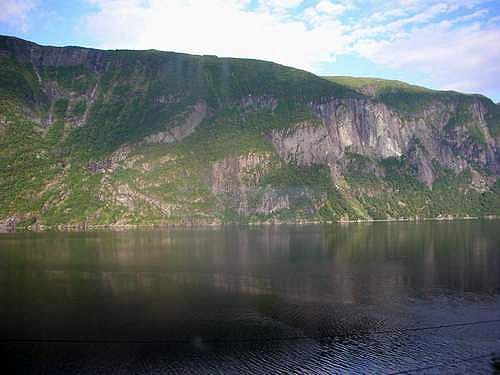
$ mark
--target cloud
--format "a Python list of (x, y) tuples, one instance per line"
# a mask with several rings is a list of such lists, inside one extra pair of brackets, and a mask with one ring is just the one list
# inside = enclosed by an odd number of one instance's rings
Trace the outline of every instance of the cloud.
[(37, 0), (0, 0), (0, 22), (5, 23), (14, 28), (20, 31), (24, 32), (28, 31), (30, 26), (28, 18), (28, 14), (35, 8), (38, 2)]
[(346, 5), (341, 3), (332, 3), (331, 1), (327, 0), (322, 0), (315, 6), (315, 10), (319, 13), (324, 13), (332, 15), (332, 14), (337, 15), (339, 15), (343, 13), (350, 8)]
[[(329, 0), (321, 0), (316, 4), (305, 9), (301, 15), (301, 20), (309, 25), (313, 27), (320, 27), (325, 24), (330, 23), (341, 23), (339, 17), (349, 10), (356, 8), (352, 3), (342, 2), (333, 2)], [(343, 25), (344, 32), (349, 31), (346, 29), (351, 27), (346, 24)]]
[(303, 1), (304, 0), (262, 0), (260, 3), (265, 6), (272, 8), (278, 8), (287, 9), (294, 8), (300, 5)]

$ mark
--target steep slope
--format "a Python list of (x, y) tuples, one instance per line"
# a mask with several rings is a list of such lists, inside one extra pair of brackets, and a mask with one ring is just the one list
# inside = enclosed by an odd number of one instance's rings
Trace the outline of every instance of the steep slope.
[(359, 219), (449, 215), (482, 215), (499, 213), (499, 107), (485, 97), (427, 90), (407, 85), (353, 84), (346, 79), (324, 79), (303, 71), (261, 61), (200, 56), (154, 51), (105, 51), (75, 47), (46, 47), (11, 37), (0, 37), (0, 162), (4, 167), (0, 173), (0, 221), (22, 225), (160, 223), (200, 223)]

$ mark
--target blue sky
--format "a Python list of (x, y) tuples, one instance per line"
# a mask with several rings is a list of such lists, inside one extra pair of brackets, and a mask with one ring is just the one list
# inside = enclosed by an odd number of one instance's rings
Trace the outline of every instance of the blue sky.
[(17, 36), (43, 44), (56, 45), (77, 45), (99, 48), (154, 49), (203, 54), (264, 59), (326, 75), (371, 76), (401, 80), (438, 89), (449, 89), (487, 95), (496, 102), (500, 102), (500, 0), (227, 0), (0, 0), (0, 33)]

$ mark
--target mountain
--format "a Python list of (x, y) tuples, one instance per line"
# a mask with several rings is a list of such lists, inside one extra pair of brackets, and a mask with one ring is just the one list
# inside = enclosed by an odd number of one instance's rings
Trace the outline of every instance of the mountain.
[(0, 43), (0, 221), (19, 225), (148, 224), (202, 224), (232, 222), (259, 222), (326, 221), (500, 214), (500, 107), (484, 96), (430, 90), (396, 81), (342, 77), (324, 77), (269, 62), (155, 51), (100, 50), (75, 47), (47, 47), (4, 35)]

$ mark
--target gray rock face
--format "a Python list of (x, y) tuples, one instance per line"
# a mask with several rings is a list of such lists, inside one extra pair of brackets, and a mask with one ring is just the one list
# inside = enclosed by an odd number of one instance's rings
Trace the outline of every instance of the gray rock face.
[(105, 52), (99, 50), (77, 47), (56, 47), (42, 46), (16, 38), (6, 37), (3, 38), (4, 50), (17, 58), (21, 62), (27, 64), (33, 64), (35, 68), (41, 66), (69, 66), (84, 65), (90, 68), (94, 71), (99, 72), (104, 71), (105, 65)]
[[(319, 125), (309, 122), (296, 125), (293, 132), (273, 132), (273, 142), (278, 153), (288, 160), (294, 160), (303, 165), (318, 164), (328, 164), (339, 160), (347, 152), (354, 153), (376, 158), (384, 158), (394, 156), (400, 156), (407, 151), (412, 132), (404, 126), (400, 118), (382, 104), (364, 99), (334, 99), (321, 103), (311, 103), (310, 108), (323, 122)], [(428, 130), (423, 128), (423, 132)]]
[(211, 176), (211, 184), (212, 190), (217, 197), (219, 210), (229, 209), (240, 216), (259, 215), (269, 215), (288, 210), (297, 210), (301, 204), (303, 210), (310, 214), (316, 213), (326, 198), (325, 193), (319, 193), (312, 188), (301, 186), (296, 188), (286, 187), (260, 186), (260, 182), (270, 169), (276, 166), (271, 153), (251, 153), (237, 157), (224, 159), (213, 164)]
[(273, 110), (277, 107), (278, 103), (277, 99), (270, 95), (262, 95), (258, 96), (254, 95), (249, 95), (242, 99), (240, 104), (242, 108), (247, 109), (268, 109)]
[[(348, 153), (360, 154), (373, 159), (380, 159), (408, 155), (418, 169), (418, 178), (429, 187), (434, 180), (433, 162), (458, 173), (470, 166), (479, 166), (498, 174), (499, 162), (499, 143), (490, 134), (485, 120), (486, 110), (479, 101), (474, 102), (470, 108), (471, 118), (466, 124), (451, 130), (446, 129), (455, 108), (451, 105), (437, 101), (416, 116), (409, 118), (404, 118), (396, 112), (388, 108), (385, 104), (368, 99), (333, 99), (310, 104), (310, 108), (321, 120), (321, 124), (310, 122), (296, 124), (292, 130), (275, 130), (272, 134), (272, 142), (278, 154), (286, 160), (296, 162), (301, 165), (323, 164), (338, 167), (341, 159)], [(471, 128), (480, 133), (484, 140), (482, 144), (470, 140)]]
[(325, 123), (304, 122), (295, 125), (292, 129), (276, 130), (272, 131), (272, 142), (275, 149), (280, 156), (289, 162), (295, 162), (300, 165), (327, 164), (337, 159), (340, 154), (338, 147), (336, 147)]
[(232, 158), (226, 158), (213, 164), (210, 178), (212, 191), (218, 198), (218, 202), (219, 208), (229, 208), (238, 214), (243, 216), (256, 211), (256, 208), (250, 204), (251, 196), (256, 193), (255, 187), (267, 172), (271, 165), (271, 155), (267, 153), (252, 153)]
[(114, 198), (117, 203), (130, 209), (134, 209), (137, 203), (146, 203), (153, 207), (154, 207), (166, 217), (170, 216), (172, 212), (176, 207), (175, 205), (165, 203), (158, 199), (149, 196), (140, 192), (135, 191), (130, 188), (127, 184), (123, 185), (120, 185), (114, 193)]

